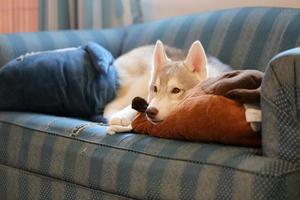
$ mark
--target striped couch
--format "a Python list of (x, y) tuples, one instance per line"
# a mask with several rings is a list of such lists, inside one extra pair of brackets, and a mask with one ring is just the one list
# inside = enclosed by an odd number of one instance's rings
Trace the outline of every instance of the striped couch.
[(9, 112), (0, 112), (0, 199), (206, 199), (279, 199), (300, 199), (300, 77), (300, 48), (296, 48), (300, 43), (300, 10), (284, 8), (239, 8), (191, 15), (115, 29), (29, 33), (0, 35), (0, 67), (9, 60), (27, 52), (54, 49), (80, 45), (88, 41), (95, 41), (110, 50), (115, 57), (138, 46), (153, 43), (159, 38), (167, 44), (186, 49), (195, 39), (200, 39), (208, 53), (214, 55), (237, 69), (252, 68), (266, 71), (262, 87), (262, 107), (263, 113), (262, 136), (262, 148), (259, 149), (216, 144), (196, 143), (155, 138), (144, 135), (128, 133), (110, 136), (106, 135), (106, 126), (85, 120), (31, 113)]

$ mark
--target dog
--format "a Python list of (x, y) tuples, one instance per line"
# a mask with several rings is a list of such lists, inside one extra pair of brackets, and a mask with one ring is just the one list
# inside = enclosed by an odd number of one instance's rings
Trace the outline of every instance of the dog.
[(137, 112), (131, 108), (131, 102), (134, 97), (139, 96), (143, 98), (148, 99), (149, 105), (146, 111), (146, 115), (148, 120), (153, 123), (158, 123), (164, 119), (185, 97), (189, 90), (207, 78), (216, 76), (232, 69), (227, 65), (222, 63), (216, 58), (211, 56), (207, 56), (202, 45), (199, 41), (195, 41), (187, 51), (168, 46), (164, 46), (162, 42), (158, 40), (155, 45), (142, 46), (132, 50), (116, 59), (115, 64), (120, 80), (120, 87), (116, 98), (106, 106), (104, 113), (104, 117), (108, 119), (109, 126), (107, 130), (108, 134), (113, 134), (119, 132), (131, 131), (131, 123)]

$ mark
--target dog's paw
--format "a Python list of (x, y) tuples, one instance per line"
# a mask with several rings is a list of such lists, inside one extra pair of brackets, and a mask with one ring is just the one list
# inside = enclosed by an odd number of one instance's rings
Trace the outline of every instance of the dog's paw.
[(107, 134), (112, 135), (117, 134), (115, 133), (127, 132), (132, 130), (132, 129), (131, 125), (125, 126), (114, 125), (110, 125), (107, 129)]
[(130, 125), (131, 123), (131, 119), (130, 119), (124, 115), (115, 115), (114, 117), (113, 115), (111, 119), (109, 119), (108, 124), (111, 125), (121, 126), (125, 127)]

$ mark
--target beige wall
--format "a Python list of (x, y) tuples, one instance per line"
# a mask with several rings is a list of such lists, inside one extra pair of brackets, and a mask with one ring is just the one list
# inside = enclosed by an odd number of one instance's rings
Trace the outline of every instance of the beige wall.
[(37, 0), (0, 0), (0, 33), (23, 32), (33, 31), (37, 31), (38, 29), (38, 7), (39, 1)]
[(144, 16), (145, 21), (150, 21), (164, 18), (172, 16), (183, 15), (187, 14), (213, 10), (219, 9), (239, 7), (250, 6), (262, 6), (283, 7), (287, 7), (300, 8), (300, 0), (141, 0), (142, 4), (142, 8)]

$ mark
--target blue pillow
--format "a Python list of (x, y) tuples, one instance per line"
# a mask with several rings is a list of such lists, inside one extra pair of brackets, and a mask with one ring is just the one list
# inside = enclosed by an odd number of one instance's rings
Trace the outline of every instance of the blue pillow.
[(113, 64), (113, 56), (107, 50), (95, 43), (87, 43), (89, 44), (76, 48), (71, 48), (53, 51), (48, 51), (25, 55), (15, 59), (3, 66), (0, 70), (0, 110), (7, 110), (36, 112), (77, 117), (89, 117), (103, 113), (104, 106), (115, 97), (118, 83), (117, 73)]

